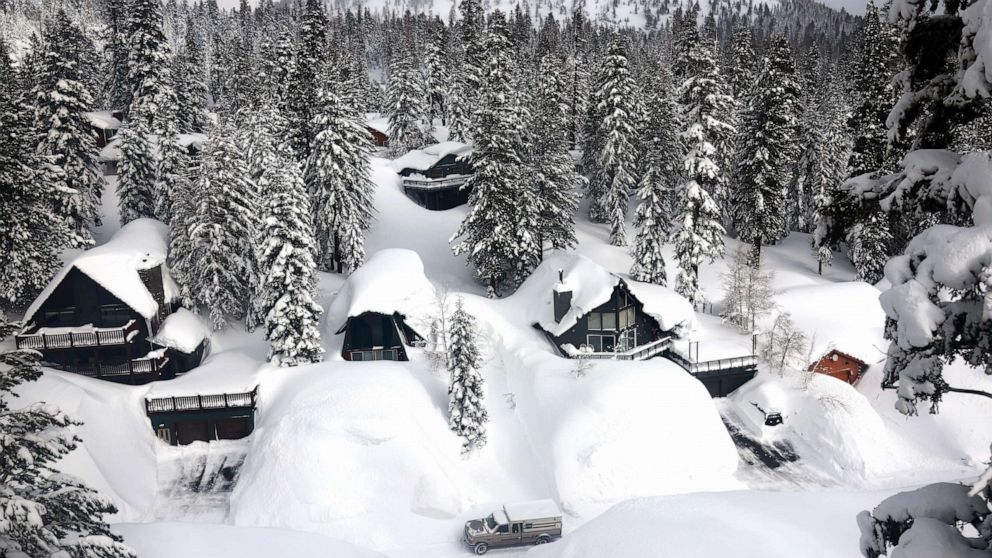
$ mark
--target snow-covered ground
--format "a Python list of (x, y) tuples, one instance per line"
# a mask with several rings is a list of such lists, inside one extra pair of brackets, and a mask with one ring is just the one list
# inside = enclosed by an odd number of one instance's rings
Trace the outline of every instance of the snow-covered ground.
[[(832, 346), (866, 360), (872, 366), (856, 388), (824, 376), (807, 383), (761, 370), (757, 378), (728, 398), (714, 402), (700, 383), (665, 359), (637, 362), (598, 361), (581, 376), (575, 362), (558, 357), (541, 332), (531, 327), (551, 300), (550, 283), (540, 272), (515, 294), (500, 300), (488, 300), (463, 259), (452, 255), (447, 242), (467, 210), (427, 211), (405, 197), (388, 160), (374, 159), (377, 221), (366, 242), (370, 258), (385, 250), (422, 262), (424, 277), (401, 277), (398, 281), (445, 288), (478, 318), (484, 342), (489, 414), (489, 445), (467, 458), (447, 426), (447, 379), (415, 348), (410, 362), (345, 363), (340, 356), (339, 312), (330, 312), (345, 279), (329, 273), (320, 275), (318, 301), (326, 310), (321, 330), (328, 353), (325, 363), (282, 370), (265, 365), (266, 347), (260, 335), (235, 329), (211, 336), (211, 353), (204, 365), (175, 380), (143, 386), (121, 386), (54, 371), (21, 390), (24, 403), (44, 399), (86, 423), (77, 430), (85, 442), (63, 465), (118, 502), (118, 529), (144, 557), (211, 556), (455, 556), (467, 553), (458, 540), (464, 520), (485, 515), (500, 502), (552, 498), (566, 511), (564, 540), (530, 552), (537, 557), (657, 556), (662, 547), (668, 555), (724, 556), (730, 546), (738, 557), (854, 556), (858, 542), (855, 514), (902, 487), (973, 477), (988, 456), (990, 408), (984, 400), (949, 395), (939, 415), (906, 418), (894, 411), (895, 394), (879, 387), (885, 351), (877, 288), (855, 281), (851, 265), (841, 257), (819, 276), (805, 235), (797, 234), (762, 252), (773, 271), (777, 302), (815, 342), (814, 356)], [(157, 441), (144, 414), (144, 397), (245, 391), (259, 385), (260, 401), (254, 435), (241, 442), (171, 448)], [(717, 316), (699, 314), (689, 340), (698, 341), (702, 360), (749, 352), (752, 339), (723, 325)], [(608, 245), (606, 227), (587, 222), (581, 212), (578, 218), (579, 253), (612, 273), (626, 274), (631, 262), (626, 250)], [(741, 461), (725, 422), (756, 447), (786, 448), (794, 460), (775, 471)], [(955, 385), (992, 388), (992, 380), (957, 364), (947, 374)], [(723, 262), (702, 269), (702, 282), (719, 312)], [(112, 182), (105, 196), (104, 223), (96, 237), (104, 243), (117, 227)], [(227, 466), (237, 471), (235, 482), (190, 483)], [(767, 428), (755, 406), (780, 410), (786, 423)], [(524, 555), (526, 548), (497, 555)]]

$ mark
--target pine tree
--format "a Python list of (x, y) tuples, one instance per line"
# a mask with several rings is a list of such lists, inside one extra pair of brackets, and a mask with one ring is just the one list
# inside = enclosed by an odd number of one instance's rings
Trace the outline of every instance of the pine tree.
[(873, 285), (882, 279), (884, 267), (889, 258), (889, 245), (892, 239), (888, 216), (885, 212), (878, 210), (869, 213), (863, 221), (855, 226), (849, 233), (850, 258), (855, 267), (859, 278)]
[(187, 19), (182, 52), (174, 60), (175, 89), (178, 107), (176, 118), (179, 131), (203, 132), (208, 125), (207, 106), (208, 95), (207, 86), (207, 77), (204, 70), (205, 60), (203, 49), (197, 37), (194, 21), (191, 17)]
[(477, 106), (483, 90), (488, 59), (486, 44), (485, 16), (482, 5), (480, 0), (463, 0), (458, 7), (461, 18), (459, 23), (461, 43), (464, 49), (464, 56), (458, 78), (460, 82), (460, 89), (467, 105), (471, 107)]
[(316, 102), (320, 88), (321, 62), (325, 57), (327, 24), (321, 0), (307, 0), (305, 5), (297, 52), (290, 77), (284, 110), (285, 116), (289, 120), (294, 145), (300, 159), (305, 160), (313, 148), (313, 143), (320, 131), (317, 127), (317, 110), (321, 104)]
[(429, 24), (430, 32), (426, 46), (426, 50), (424, 62), (425, 70), (425, 87), (428, 100), (427, 113), (427, 122), (433, 123), (436, 118), (447, 124), (447, 102), (445, 98), (450, 78), (448, 68), (446, 64), (448, 35), (443, 22), (438, 18), (433, 18)]
[(298, 165), (289, 152), (284, 151), (264, 170), (262, 179), (266, 185), (262, 219), (264, 226), (257, 256), (262, 277), (255, 297), (266, 326), (266, 338), (272, 345), (267, 359), (282, 366), (293, 366), (321, 361), (322, 350), (318, 322), (322, 310), (313, 299), (316, 284), (314, 254), (316, 249), (311, 222), (309, 202)]
[(30, 136), (31, 124), (28, 120), (29, 109), (17, 100), (24, 96), (11, 64), (6, 42), (0, 37), (0, 128), (3, 132), (0, 136), (0, 223), (4, 224), (0, 229), (0, 307), (20, 305), (44, 286), (61, 265), (59, 255), (68, 241), (68, 232), (61, 218), (52, 209), (60, 199), (61, 170), (22, 139)]
[(858, 42), (857, 57), (853, 70), (853, 84), (858, 102), (848, 121), (848, 126), (854, 138), (849, 166), (851, 176), (882, 169), (888, 143), (886, 122), (893, 99), (890, 83), (892, 78), (889, 69), (891, 57), (891, 44), (887, 39), (886, 23), (881, 20), (879, 12), (873, 2), (869, 0)]
[(676, 290), (694, 304), (705, 302), (706, 298), (698, 282), (698, 266), (705, 262), (711, 262), (723, 254), (724, 244), (720, 210), (713, 198), (713, 192), (720, 192), (724, 179), (722, 169), (713, 161), (719, 146), (724, 145), (727, 137), (734, 132), (733, 128), (720, 118), (727, 114), (732, 106), (732, 100), (725, 92), (716, 63), (709, 48), (701, 44), (692, 47), (688, 54), (688, 66), (692, 73), (681, 88), (684, 127), (682, 139), (687, 149), (683, 162), (683, 180), (677, 201), (679, 213), (675, 238), (675, 249), (679, 267)]
[(626, 246), (625, 220), (629, 196), (637, 186), (636, 169), (637, 162), (635, 116), (639, 112), (634, 99), (636, 87), (629, 70), (625, 49), (619, 39), (614, 39), (603, 62), (602, 77), (597, 98), (599, 103), (598, 110), (602, 118), (597, 134), (600, 140), (596, 169), (591, 181), (595, 184), (593, 190), (599, 196), (592, 202), (599, 207), (598, 212), (610, 222), (610, 244), (617, 246)]
[(401, 154), (424, 146), (428, 141), (424, 129), (424, 122), (427, 118), (429, 107), (425, 106), (429, 99), (418, 63), (410, 47), (406, 46), (399, 51), (390, 67), (391, 75), (387, 91), (388, 103), (389, 138), (390, 150), (395, 154)]
[(168, 223), (170, 228), (169, 263), (170, 273), (179, 285), (181, 302), (184, 307), (190, 308), (194, 307), (196, 298), (194, 294), (198, 281), (194, 274), (195, 264), (199, 259), (199, 252), (192, 235), (198, 219), (198, 201), (194, 191), (194, 184), (199, 183), (198, 178), (188, 169), (186, 174), (173, 185), (170, 207), (170, 219)]
[(739, 132), (738, 146), (737, 189), (731, 193), (732, 213), (740, 239), (752, 244), (759, 255), (762, 245), (774, 243), (788, 235), (787, 206), (786, 192), (798, 149), (799, 86), (790, 49), (785, 39), (780, 37), (773, 40), (766, 53), (761, 71), (750, 94)]
[(729, 72), (729, 81), (732, 95), (737, 99), (743, 99), (748, 97), (758, 71), (756, 65), (757, 57), (753, 48), (753, 39), (751, 28), (743, 21), (734, 26), (732, 52), (732, 65)]
[(518, 107), (514, 106), (512, 93), (510, 47), (504, 15), (497, 10), (490, 19), (485, 50), (491, 55), (486, 70), (486, 85), (481, 105), (476, 117), (475, 144), (471, 159), (475, 172), (468, 180), (471, 208), (452, 239), (463, 239), (452, 248), (456, 256), (465, 253), (477, 276), (486, 284), (490, 296), (496, 296), (506, 289), (515, 287), (534, 268), (540, 250), (535, 235), (536, 223), (524, 222), (523, 216), (532, 214), (526, 204), (532, 193), (521, 175), (524, 159), (521, 149), (523, 145)]
[(40, 73), (35, 85), (35, 125), (38, 132), (38, 152), (46, 156), (62, 169), (61, 195), (56, 210), (65, 221), (69, 234), (69, 247), (82, 248), (93, 244), (92, 227), (100, 223), (100, 213), (103, 179), (97, 167), (97, 150), (92, 138), (92, 129), (84, 113), (92, 108), (93, 100), (80, 67), (82, 52), (93, 47), (79, 28), (69, 20), (64, 11), (60, 9), (45, 33), (43, 50), (39, 59)]
[(196, 282), (197, 301), (208, 308), (214, 329), (223, 329), (231, 318), (239, 319), (245, 316), (250, 293), (249, 289), (254, 266), (254, 242), (257, 237), (257, 201), (254, 197), (255, 187), (251, 181), (245, 155), (235, 141), (231, 128), (223, 126), (213, 130), (208, 140), (196, 187), (199, 197), (197, 222), (190, 232), (198, 259), (193, 262), (192, 275)]
[(339, 97), (329, 90), (322, 90), (317, 99), (318, 111), (312, 127), (317, 133), (305, 169), (305, 177), (312, 200), (314, 233), (317, 243), (318, 263), (323, 269), (349, 273), (362, 264), (365, 258), (364, 235), (373, 220), (373, 201), (374, 185), (370, 178), (370, 153), (372, 148), (369, 136), (357, 114), (343, 103)]
[(569, 118), (567, 99), (567, 84), (560, 73), (561, 61), (556, 57), (548, 55), (541, 60), (535, 94), (536, 108), (531, 129), (534, 145), (530, 155), (538, 207), (537, 218), (540, 239), (538, 243), (542, 248), (547, 245), (554, 249), (565, 249), (573, 247), (576, 243), (574, 217), (579, 201), (578, 189), (583, 185), (584, 179), (576, 172), (574, 162), (568, 151), (572, 141), (567, 135), (567, 125)]
[[(40, 355), (36, 351), (14, 350), (0, 353), (0, 431), (4, 433), (0, 448), (0, 554), (15, 556), (21, 551), (27, 556), (69, 556), (81, 558), (133, 558), (137, 554), (124, 544), (120, 536), (112, 532), (103, 517), (118, 512), (112, 502), (84, 484), (81, 480), (56, 470), (57, 462), (77, 448), (81, 441), (70, 429), (81, 424), (50, 405), (31, 405), (21, 408), (13, 408), (14, 389), (27, 382), (35, 381), (41, 376)], [(4, 323), (0, 323), (0, 340), (10, 328)]]
[(463, 301), (460, 296), (456, 301), (455, 310), (451, 317), (449, 340), (448, 370), (450, 375), (449, 384), (449, 425), (452, 431), (463, 438), (463, 451), (467, 452), (484, 447), (487, 441), (486, 434), (486, 424), (489, 419), (485, 404), (484, 381), (480, 373), (482, 361), (478, 345), (476, 320), (464, 307)]
[(666, 181), (657, 167), (652, 165), (646, 171), (641, 181), (638, 194), (641, 201), (637, 209), (634, 225), (637, 229), (632, 255), (634, 262), (630, 272), (633, 279), (660, 285), (667, 285), (666, 263), (662, 251), (664, 244), (668, 240), (671, 228), (670, 215), (671, 209), (667, 203), (669, 199)]
[(148, 135), (147, 126), (141, 120), (136, 123), (128, 123), (121, 127), (119, 141), (121, 154), (118, 172), (118, 182), (116, 188), (119, 201), (120, 221), (122, 225), (140, 217), (153, 217), (155, 213), (155, 185), (157, 164), (152, 148), (147, 139)]
[(165, 115), (162, 110), (173, 102), (171, 98), (175, 96), (172, 80), (171, 70), (172, 64), (169, 44), (162, 29), (163, 19), (159, 0), (133, 0), (129, 7), (127, 28), (129, 33), (128, 52), (128, 82), (131, 86), (132, 96), (129, 117), (133, 122), (143, 123), (149, 133), (160, 134), (166, 120), (174, 118), (174, 115)]

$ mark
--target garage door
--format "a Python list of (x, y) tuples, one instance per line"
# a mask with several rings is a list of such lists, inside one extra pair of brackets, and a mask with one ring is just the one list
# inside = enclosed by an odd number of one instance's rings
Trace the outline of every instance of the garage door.
[(177, 441), (178, 445), (185, 445), (197, 441), (208, 441), (213, 438), (210, 435), (208, 424), (206, 421), (180, 421), (176, 423)]
[(221, 419), (216, 422), (217, 439), (239, 439), (248, 436), (251, 432), (251, 426), (250, 417), (235, 417), (237, 418)]

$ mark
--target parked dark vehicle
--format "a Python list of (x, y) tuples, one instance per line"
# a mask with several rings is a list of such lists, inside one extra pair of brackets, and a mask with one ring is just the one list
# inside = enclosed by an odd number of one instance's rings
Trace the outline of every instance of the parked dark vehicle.
[(476, 555), (482, 555), (492, 548), (548, 543), (561, 537), (562, 531), (562, 515), (556, 504), (550, 500), (536, 501), (505, 505), (485, 518), (470, 521), (465, 524), (463, 542), (472, 549)]

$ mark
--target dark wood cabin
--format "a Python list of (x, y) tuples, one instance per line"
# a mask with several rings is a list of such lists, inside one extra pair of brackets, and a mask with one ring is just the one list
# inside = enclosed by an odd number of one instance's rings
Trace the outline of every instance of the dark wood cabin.
[(809, 371), (830, 376), (853, 385), (859, 381), (869, 367), (869, 365), (860, 359), (838, 350), (831, 350), (817, 361), (809, 366)]
[(470, 190), (465, 187), (468, 176), (475, 172), (465, 155), (449, 154), (440, 159), (427, 170), (405, 168), (399, 171), (405, 194), (419, 205), (431, 210), (446, 210), (468, 203)]
[(171, 350), (155, 348), (149, 341), (161, 322), (174, 309), (165, 299), (161, 265), (138, 272), (144, 285), (158, 304), (159, 312), (149, 320), (76, 267), (71, 268), (33, 314), (23, 330), (15, 336), (16, 347), (41, 351), (44, 363), (54, 368), (120, 383), (141, 384), (162, 379), (170, 379), (200, 364), (195, 356), (181, 361), (173, 360)]
[(366, 312), (357, 316), (349, 317), (345, 324), (337, 333), (345, 333), (342, 351), (344, 359), (350, 361), (367, 361), (386, 360), (409, 361), (406, 347), (423, 345), (425, 339), (407, 325), (404, 316), (398, 313), (390, 315), (374, 312)]
[[(100, 148), (105, 147), (116, 135), (121, 124), (124, 120), (124, 111), (120, 110), (109, 111), (110, 118), (106, 118), (107, 113), (90, 113), (90, 124), (96, 139), (96, 145)], [(97, 116), (97, 115), (104, 115), (103, 119)]]
[(146, 399), (146, 412), (156, 436), (165, 443), (172, 445), (186, 445), (197, 441), (230, 440), (245, 438), (253, 432), (255, 424), (254, 417), (257, 405), (258, 387), (250, 392), (226, 394), (169, 397)]
[(373, 142), (376, 147), (389, 147), (389, 139), (386, 133), (371, 126), (366, 126), (367, 131), (368, 131), (372, 138)]
[[(644, 312), (643, 305), (630, 291), (625, 282), (620, 281), (611, 294), (610, 299), (578, 318), (575, 325), (558, 337), (547, 332), (548, 337), (557, 349), (567, 356), (562, 349), (563, 345), (569, 344), (583, 352), (614, 354), (625, 352), (661, 339), (672, 337), (669, 332), (663, 331), (657, 320)], [(560, 323), (571, 307), (571, 292), (557, 290), (553, 292), (555, 321)]]

